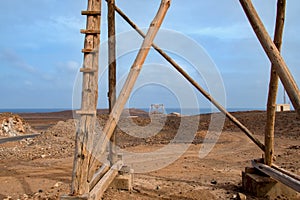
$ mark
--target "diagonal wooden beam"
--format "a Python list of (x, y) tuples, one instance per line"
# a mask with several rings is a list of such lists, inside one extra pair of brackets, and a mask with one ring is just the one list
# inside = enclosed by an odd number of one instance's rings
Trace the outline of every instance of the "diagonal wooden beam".
[(111, 167), (105, 164), (103, 164), (100, 168), (94, 175), (91, 181), (90, 180), (90, 185), (89, 189), (92, 190), (95, 186), (107, 172), (110, 168)]
[(259, 16), (253, 5), (251, 0), (239, 0), (246, 14), (251, 25), (267, 55), (273, 65), (283, 84), (284, 88), (285, 88), (290, 99), (298, 115), (300, 116), (300, 92), (295, 80), (281, 55), (279, 51), (273, 42)]
[(131, 93), (135, 83), (139, 75), (146, 58), (149, 52), (154, 39), (166, 15), (168, 9), (170, 5), (171, 0), (162, 0), (158, 11), (150, 26), (142, 45), (134, 62), (124, 85), (112, 110), (107, 121), (100, 138), (92, 153), (96, 158), (92, 158), (89, 168), (89, 174), (94, 174), (96, 169), (96, 165), (97, 155), (102, 155), (105, 151), (107, 144), (111, 137), (115, 129), (125, 105)]
[[(276, 107), (276, 103), (278, 88), (279, 78), (276, 72), (274, 65), (272, 65), (271, 68), (271, 76), (269, 85), (269, 89), (267, 107), (267, 121), (265, 131), (265, 164), (271, 166), (273, 161), (274, 149), (274, 133), (275, 125)], [(277, 5), (277, 13), (275, 30), (274, 39), (274, 43), (279, 51), (281, 50), (283, 33), (284, 28), (285, 14), (286, 4), (286, 0), (278, 0)]]
[[(265, 149), (264, 145), (259, 139), (255, 137), (253, 133), (236, 118), (230, 113), (220, 104), (206, 91), (190, 76), (167, 54), (159, 47), (154, 43), (153, 42), (152, 47), (164, 58), (184, 77), (209, 101), (215, 106), (224, 114), (225, 114), (228, 119), (238, 127), (263, 151)], [(122, 10), (115, 5), (115, 9), (118, 14), (135, 30), (143, 37), (145, 38), (145, 35), (141, 29), (128, 17), (126, 15)]]
[(100, 200), (104, 193), (115, 178), (118, 174), (123, 165), (122, 161), (118, 161), (111, 167), (99, 181), (90, 192), (89, 196), (89, 200)]

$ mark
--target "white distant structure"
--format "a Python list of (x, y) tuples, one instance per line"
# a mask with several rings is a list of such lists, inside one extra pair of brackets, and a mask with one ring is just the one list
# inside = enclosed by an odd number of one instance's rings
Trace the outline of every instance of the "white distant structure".
[(149, 112), (150, 115), (156, 114), (157, 115), (161, 115), (165, 114), (165, 109), (164, 104), (151, 104)]
[(290, 111), (291, 110), (290, 105), (291, 104), (277, 104), (276, 107), (276, 111), (279, 112)]
[(180, 117), (181, 115), (181, 114), (177, 112), (173, 112), (168, 115), (171, 116)]
[(276, 107), (276, 111), (279, 112), (290, 111), (291, 109), (290, 104), (287, 103), (286, 98), (286, 92), (284, 89), (283, 94), (283, 102), (285, 103), (281, 104), (277, 104)]

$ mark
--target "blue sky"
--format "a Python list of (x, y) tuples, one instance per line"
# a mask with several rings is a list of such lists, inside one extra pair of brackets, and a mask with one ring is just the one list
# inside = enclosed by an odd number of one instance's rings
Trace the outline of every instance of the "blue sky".
[[(83, 35), (79, 34), (79, 30), (85, 27), (85, 17), (80, 15), (81, 10), (85, 10), (87, 1), (77, 0), (11, 0), (9, 1), (1, 1), (0, 6), (1, 39), (0, 44), (0, 89), (1, 93), (0, 108), (70, 108), (72, 104), (73, 89), (77, 74), (82, 62)], [(177, 31), (189, 37), (203, 47), (215, 64), (223, 80), (226, 96), (226, 107), (236, 107), (261, 108), (265, 107), (268, 82), (269, 78), (270, 64), (251, 28), (240, 5), (238, 0), (183, 1), (179, 0), (173, 0), (171, 7), (161, 28)], [(298, 21), (300, 4), (299, 0), (289, 0), (287, 4), (287, 13), (282, 54), (299, 86), (300, 78), (300, 61), (297, 56), (300, 51), (300, 21)], [(159, 5), (159, 1), (148, 1), (128, 0), (126, 1), (117, 1), (117, 5), (134, 21), (141, 27), (148, 27)], [(149, 95), (135, 93), (130, 107), (148, 107), (150, 102), (169, 104), (169, 107), (176, 106), (176, 100), (170, 102), (164, 101), (170, 98), (170, 93), (161, 88), (150, 87), (145, 89)], [(263, 1), (259, 0), (252, 0), (269, 32), (273, 36), (273, 32), (275, 20), (276, 0)], [(107, 104), (106, 93), (106, 80), (100, 86), (100, 94), (99, 105), (104, 108)], [(106, 41), (106, 6), (104, 2), (103, 7), (102, 30), (102, 42)], [(117, 23), (118, 32), (125, 32), (132, 29), (118, 16)], [(136, 54), (132, 53), (131, 57), (124, 61), (118, 61), (122, 64), (120, 71), (128, 71), (132, 60)], [(279, 101), (282, 102), (282, 88), (279, 88)], [(147, 62), (157, 59), (151, 54)], [(199, 96), (200, 105), (206, 101)]]

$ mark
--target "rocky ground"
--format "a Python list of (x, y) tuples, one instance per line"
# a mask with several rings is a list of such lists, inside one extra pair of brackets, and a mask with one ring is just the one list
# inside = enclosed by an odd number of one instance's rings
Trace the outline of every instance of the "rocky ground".
[(24, 134), (33, 132), (30, 125), (26, 122), (20, 116), (10, 113), (0, 113), (0, 137), (6, 137), (22, 135)]
[[(104, 199), (237, 199), (237, 193), (242, 192), (241, 185), (241, 172), (246, 166), (250, 166), (250, 160), (262, 157), (262, 152), (237, 128), (227, 120), (221, 128), (222, 132), (218, 135), (219, 125), (222, 121), (221, 115), (212, 116), (208, 114), (199, 116), (182, 117), (174, 116), (149, 118), (148, 114), (138, 111), (130, 112), (134, 117), (123, 117), (117, 130), (118, 148), (124, 155), (124, 162), (134, 168), (136, 172), (133, 191), (129, 192), (110, 189), (104, 194)], [(8, 142), (0, 145), (0, 199), (58, 199), (61, 194), (67, 194), (70, 187), (76, 128), (76, 121), (70, 111), (65, 112), (37, 114), (21, 114), (17, 117), (25, 124), (29, 122), (25, 133), (35, 130), (41, 134), (37, 137), (14, 142)], [(300, 174), (300, 121), (295, 112), (286, 112), (277, 114), (275, 134), (276, 152), (276, 164), (296, 174)], [(243, 123), (263, 142), (266, 113), (258, 111), (232, 113)], [(103, 111), (98, 114), (99, 124), (99, 131), (107, 119), (107, 113)], [(203, 150), (211, 147), (212, 149), (207, 155), (203, 156)], [(256, 199), (247, 193), (247, 199)], [(196, 134), (189, 135), (193, 130)], [(199, 157), (199, 152), (202, 152), (202, 157)], [(14, 118), (14, 114), (7, 118)], [(168, 164), (163, 164), (170, 160)]]

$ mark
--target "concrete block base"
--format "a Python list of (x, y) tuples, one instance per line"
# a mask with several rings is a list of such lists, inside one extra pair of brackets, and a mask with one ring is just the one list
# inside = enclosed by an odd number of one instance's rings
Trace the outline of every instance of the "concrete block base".
[(114, 188), (115, 189), (122, 190), (131, 191), (133, 186), (133, 172), (129, 167), (125, 166), (120, 171), (118, 175), (111, 184), (110, 187)]
[(298, 193), (290, 188), (275, 180), (263, 174), (257, 170), (252, 168), (246, 168), (245, 172), (242, 172), (242, 186), (244, 190), (245, 191), (257, 197), (260, 197), (268, 199), (295, 199), (299, 198)]

